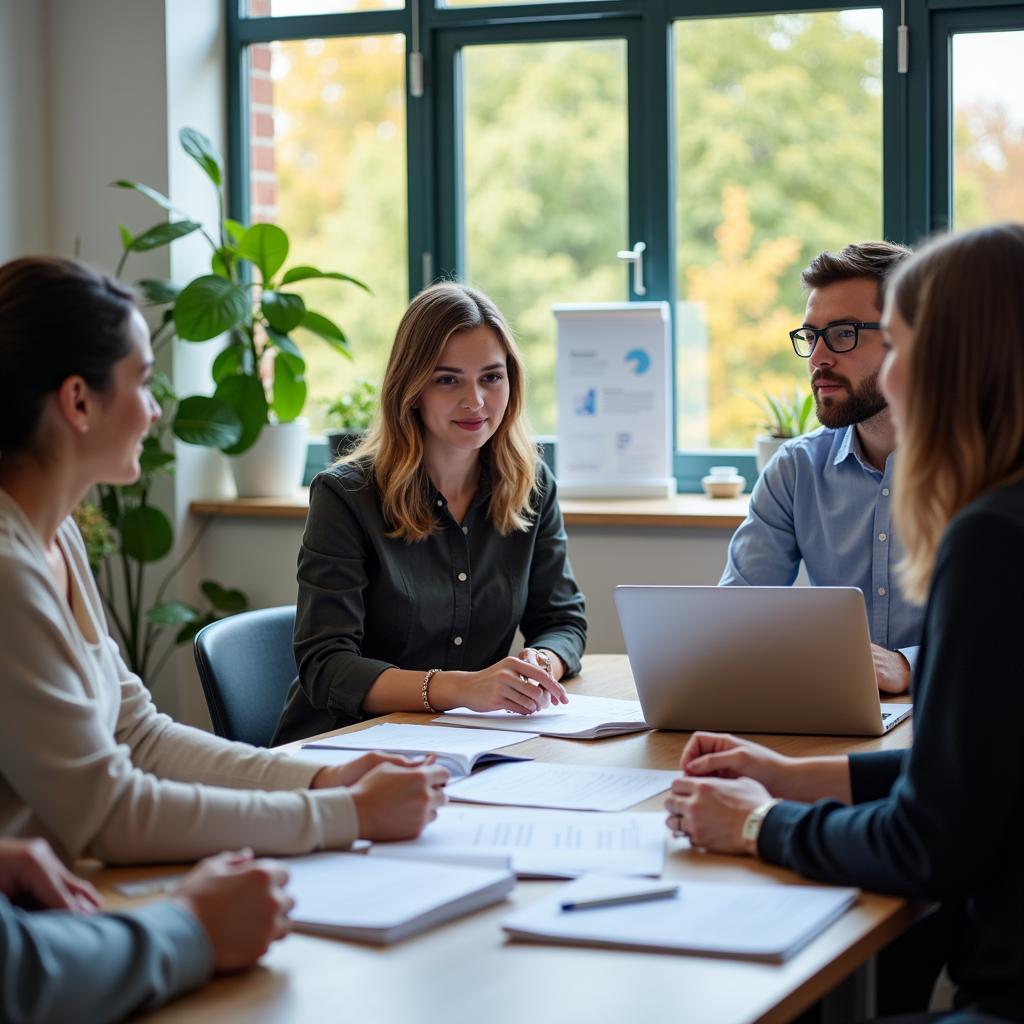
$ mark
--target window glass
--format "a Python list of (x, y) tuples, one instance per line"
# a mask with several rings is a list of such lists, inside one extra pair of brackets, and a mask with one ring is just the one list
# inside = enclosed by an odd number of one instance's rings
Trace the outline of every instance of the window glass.
[(626, 45), (621, 39), (465, 47), (462, 52), (465, 240), (465, 277), (489, 294), (507, 317), (525, 353), (530, 380), (528, 410), (534, 431), (545, 434), (555, 431), (555, 321), (550, 307), (557, 302), (626, 301), (626, 272), (615, 253), (627, 246)]
[[(524, 3), (537, 4), (560, 2), (566, 2), (566, 0), (437, 0), (437, 7), (455, 7), (488, 6), (520, 5)], [(589, 0), (573, 0), (578, 3), (585, 3)]]
[(256, 17), (314, 15), (405, 8), (404, 0), (242, 0), (243, 16)]
[(954, 148), (954, 219), (956, 228), (970, 228), (998, 220), (1024, 220), (1024, 91), (1021, 87), (1021, 69), (1024, 64), (1024, 31), (954, 34), (952, 53)]
[(764, 393), (808, 392), (806, 361), (795, 356), (786, 333), (801, 323), (804, 305), (798, 274), (816, 252), (882, 236), (881, 10), (682, 20), (675, 25), (677, 141), (677, 251), (679, 309), (677, 319), (677, 446), (681, 448), (751, 448), (759, 414), (754, 398)]
[(306, 264), (355, 276), (373, 288), (372, 297), (346, 283), (314, 280), (292, 285), (315, 310), (333, 319), (346, 333), (354, 355), (351, 363), (306, 330), (294, 334), (306, 357), (309, 398), (306, 409), (314, 433), (323, 426), (323, 401), (337, 395), (358, 375), (380, 380), (397, 323), (407, 302), (407, 250), (404, 38), (398, 35), (277, 42), (250, 46), (252, 112), (251, 116), (250, 213), (252, 221), (275, 221), (290, 235), (291, 247), (286, 266)]

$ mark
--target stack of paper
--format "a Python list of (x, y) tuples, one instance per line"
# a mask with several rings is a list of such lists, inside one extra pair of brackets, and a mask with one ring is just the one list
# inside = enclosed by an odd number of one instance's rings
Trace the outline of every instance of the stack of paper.
[(296, 902), (291, 915), (296, 930), (375, 943), (391, 943), (504, 899), (515, 885), (515, 876), (511, 871), (437, 864), (409, 864), (399, 861), (341, 853), (322, 853), (287, 861), (290, 879), (287, 889)]
[(460, 802), (612, 812), (624, 810), (670, 788), (678, 773), (664, 770), (582, 766), (532, 761), (495, 765), (447, 786), (449, 799)]
[(476, 734), (461, 729), (391, 723), (383, 723), (356, 732), (344, 733), (305, 744), (302, 751), (331, 750), (377, 750), (410, 755), (436, 753), (438, 763), (447, 768), (453, 777), (468, 775), (476, 765), (496, 762), (532, 760), (527, 756), (496, 753), (496, 749), (523, 742), (537, 737), (537, 733), (490, 730)]
[(580, 900), (624, 896), (633, 891), (649, 888), (649, 884), (635, 880), (592, 875), (583, 877), (510, 915), (501, 925), (512, 937), (544, 942), (620, 947), (777, 961), (786, 959), (840, 917), (858, 898), (857, 889), (785, 885), (731, 885), (706, 882), (682, 882), (675, 897), (577, 910), (565, 910), (562, 905)]
[(639, 702), (572, 694), (567, 705), (557, 705), (527, 716), (514, 716), (505, 711), (475, 712), (465, 708), (455, 708), (432, 721), (444, 724), (483, 728), (498, 727), (502, 729), (529, 732), (542, 735), (579, 739), (592, 739), (648, 730)]
[(439, 808), (437, 820), (427, 826), (417, 840), (373, 845), (371, 855), (469, 863), (492, 863), (495, 856), (510, 857), (513, 870), (521, 877), (573, 877), (590, 872), (660, 877), (664, 864), (666, 832), (663, 813), (653, 812), (600, 814), (534, 809), (449, 806)]

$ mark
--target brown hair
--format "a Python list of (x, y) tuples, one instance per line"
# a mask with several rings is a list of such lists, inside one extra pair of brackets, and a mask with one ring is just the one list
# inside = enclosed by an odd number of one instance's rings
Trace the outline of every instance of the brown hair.
[(901, 564), (905, 591), (913, 600), (925, 601), (941, 537), (952, 516), (978, 496), (1024, 476), (1024, 225), (1004, 223), (934, 240), (897, 271), (890, 284), (890, 302), (914, 333), (906, 354), (904, 419), (897, 470), (894, 510), (907, 552)]
[(131, 342), (127, 324), (135, 305), (133, 293), (121, 283), (72, 260), (55, 257), (39, 256), (16, 259), (0, 267), (0, 453), (9, 454), (30, 447), (47, 398), (70, 376), (81, 376), (90, 388), (101, 393), (109, 389), (114, 365), (130, 352)]
[(421, 540), (436, 530), (429, 478), (423, 462), (424, 449), (422, 420), (413, 406), (428, 382), (451, 335), (481, 326), (491, 327), (505, 346), (509, 399), (502, 421), (480, 454), (490, 470), (492, 492), (488, 516), (501, 534), (527, 529), (531, 495), (536, 485), (537, 449), (531, 441), (525, 418), (525, 368), (508, 324), (491, 300), (483, 293), (459, 283), (442, 283), (427, 288), (413, 299), (398, 327), (381, 388), (380, 412), (366, 440), (342, 462), (368, 459), (381, 494), (384, 517), (394, 531), (390, 535), (411, 542)]
[(882, 309), (886, 282), (895, 267), (912, 254), (911, 250), (904, 246), (884, 241), (870, 241), (849, 244), (837, 252), (823, 252), (813, 258), (801, 274), (801, 282), (807, 290), (826, 286), (848, 280), (863, 278), (875, 279), (878, 286), (878, 308)]

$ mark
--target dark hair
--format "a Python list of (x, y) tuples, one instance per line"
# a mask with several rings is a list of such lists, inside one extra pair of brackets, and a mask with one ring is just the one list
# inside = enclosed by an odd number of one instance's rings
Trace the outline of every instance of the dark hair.
[(805, 288), (809, 290), (853, 279), (866, 278), (876, 280), (878, 287), (878, 309), (883, 307), (886, 282), (894, 269), (913, 253), (908, 247), (885, 241), (871, 241), (849, 244), (837, 252), (823, 252), (813, 258), (810, 263), (801, 273), (801, 280)]
[(16, 259), (0, 267), (0, 453), (11, 453), (27, 446), (35, 433), (47, 398), (70, 376), (81, 376), (90, 388), (101, 393), (110, 387), (114, 364), (128, 354), (132, 345), (126, 323), (136, 307), (132, 291), (116, 280), (71, 260), (57, 257), (37, 256)]

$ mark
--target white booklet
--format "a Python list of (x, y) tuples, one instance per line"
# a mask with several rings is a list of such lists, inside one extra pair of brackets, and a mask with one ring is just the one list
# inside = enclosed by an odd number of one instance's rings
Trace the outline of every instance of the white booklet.
[(568, 704), (554, 706), (527, 716), (512, 715), (504, 711), (477, 712), (464, 708), (452, 709), (432, 721), (444, 725), (455, 725), (481, 728), (497, 728), (565, 738), (594, 739), (648, 730), (639, 701), (570, 694)]
[(515, 886), (515, 875), (509, 870), (474, 867), (457, 867), (441, 864), (414, 864), (347, 853), (320, 853), (285, 861), (290, 878), (286, 891), (296, 900), (291, 916), (295, 930), (381, 944), (397, 941), (504, 899)]
[(414, 756), (427, 753), (435, 753), (439, 764), (447, 767), (453, 778), (468, 775), (476, 765), (495, 762), (533, 760), (528, 756), (497, 753), (496, 749), (520, 743), (537, 737), (537, 733), (527, 734), (520, 732), (490, 730), (485, 733), (470, 733), (463, 729), (393, 723), (382, 723), (356, 732), (346, 733), (304, 744), (302, 750), (308, 752), (319, 750), (378, 750)]
[(446, 791), (451, 800), (473, 803), (610, 812), (622, 811), (668, 789), (680, 773), (666, 770), (588, 766), (532, 761), (493, 765), (448, 785)]
[(651, 885), (638, 880), (594, 875), (582, 877), (517, 911), (501, 922), (504, 930), (514, 938), (555, 943), (606, 946), (775, 961), (788, 958), (826, 928), (858, 900), (858, 889), (776, 884), (733, 885), (710, 882), (681, 882), (675, 896), (580, 909), (563, 910), (563, 904), (584, 900), (625, 897), (632, 892), (648, 890)]
[(510, 857), (513, 870), (521, 877), (573, 877), (590, 872), (658, 877), (664, 868), (666, 833), (663, 812), (644, 812), (597, 814), (588, 812), (496, 807), (442, 806), (437, 817), (416, 840), (376, 844), (368, 852), (372, 855), (469, 864), (476, 863), (493, 864), (495, 856)]

